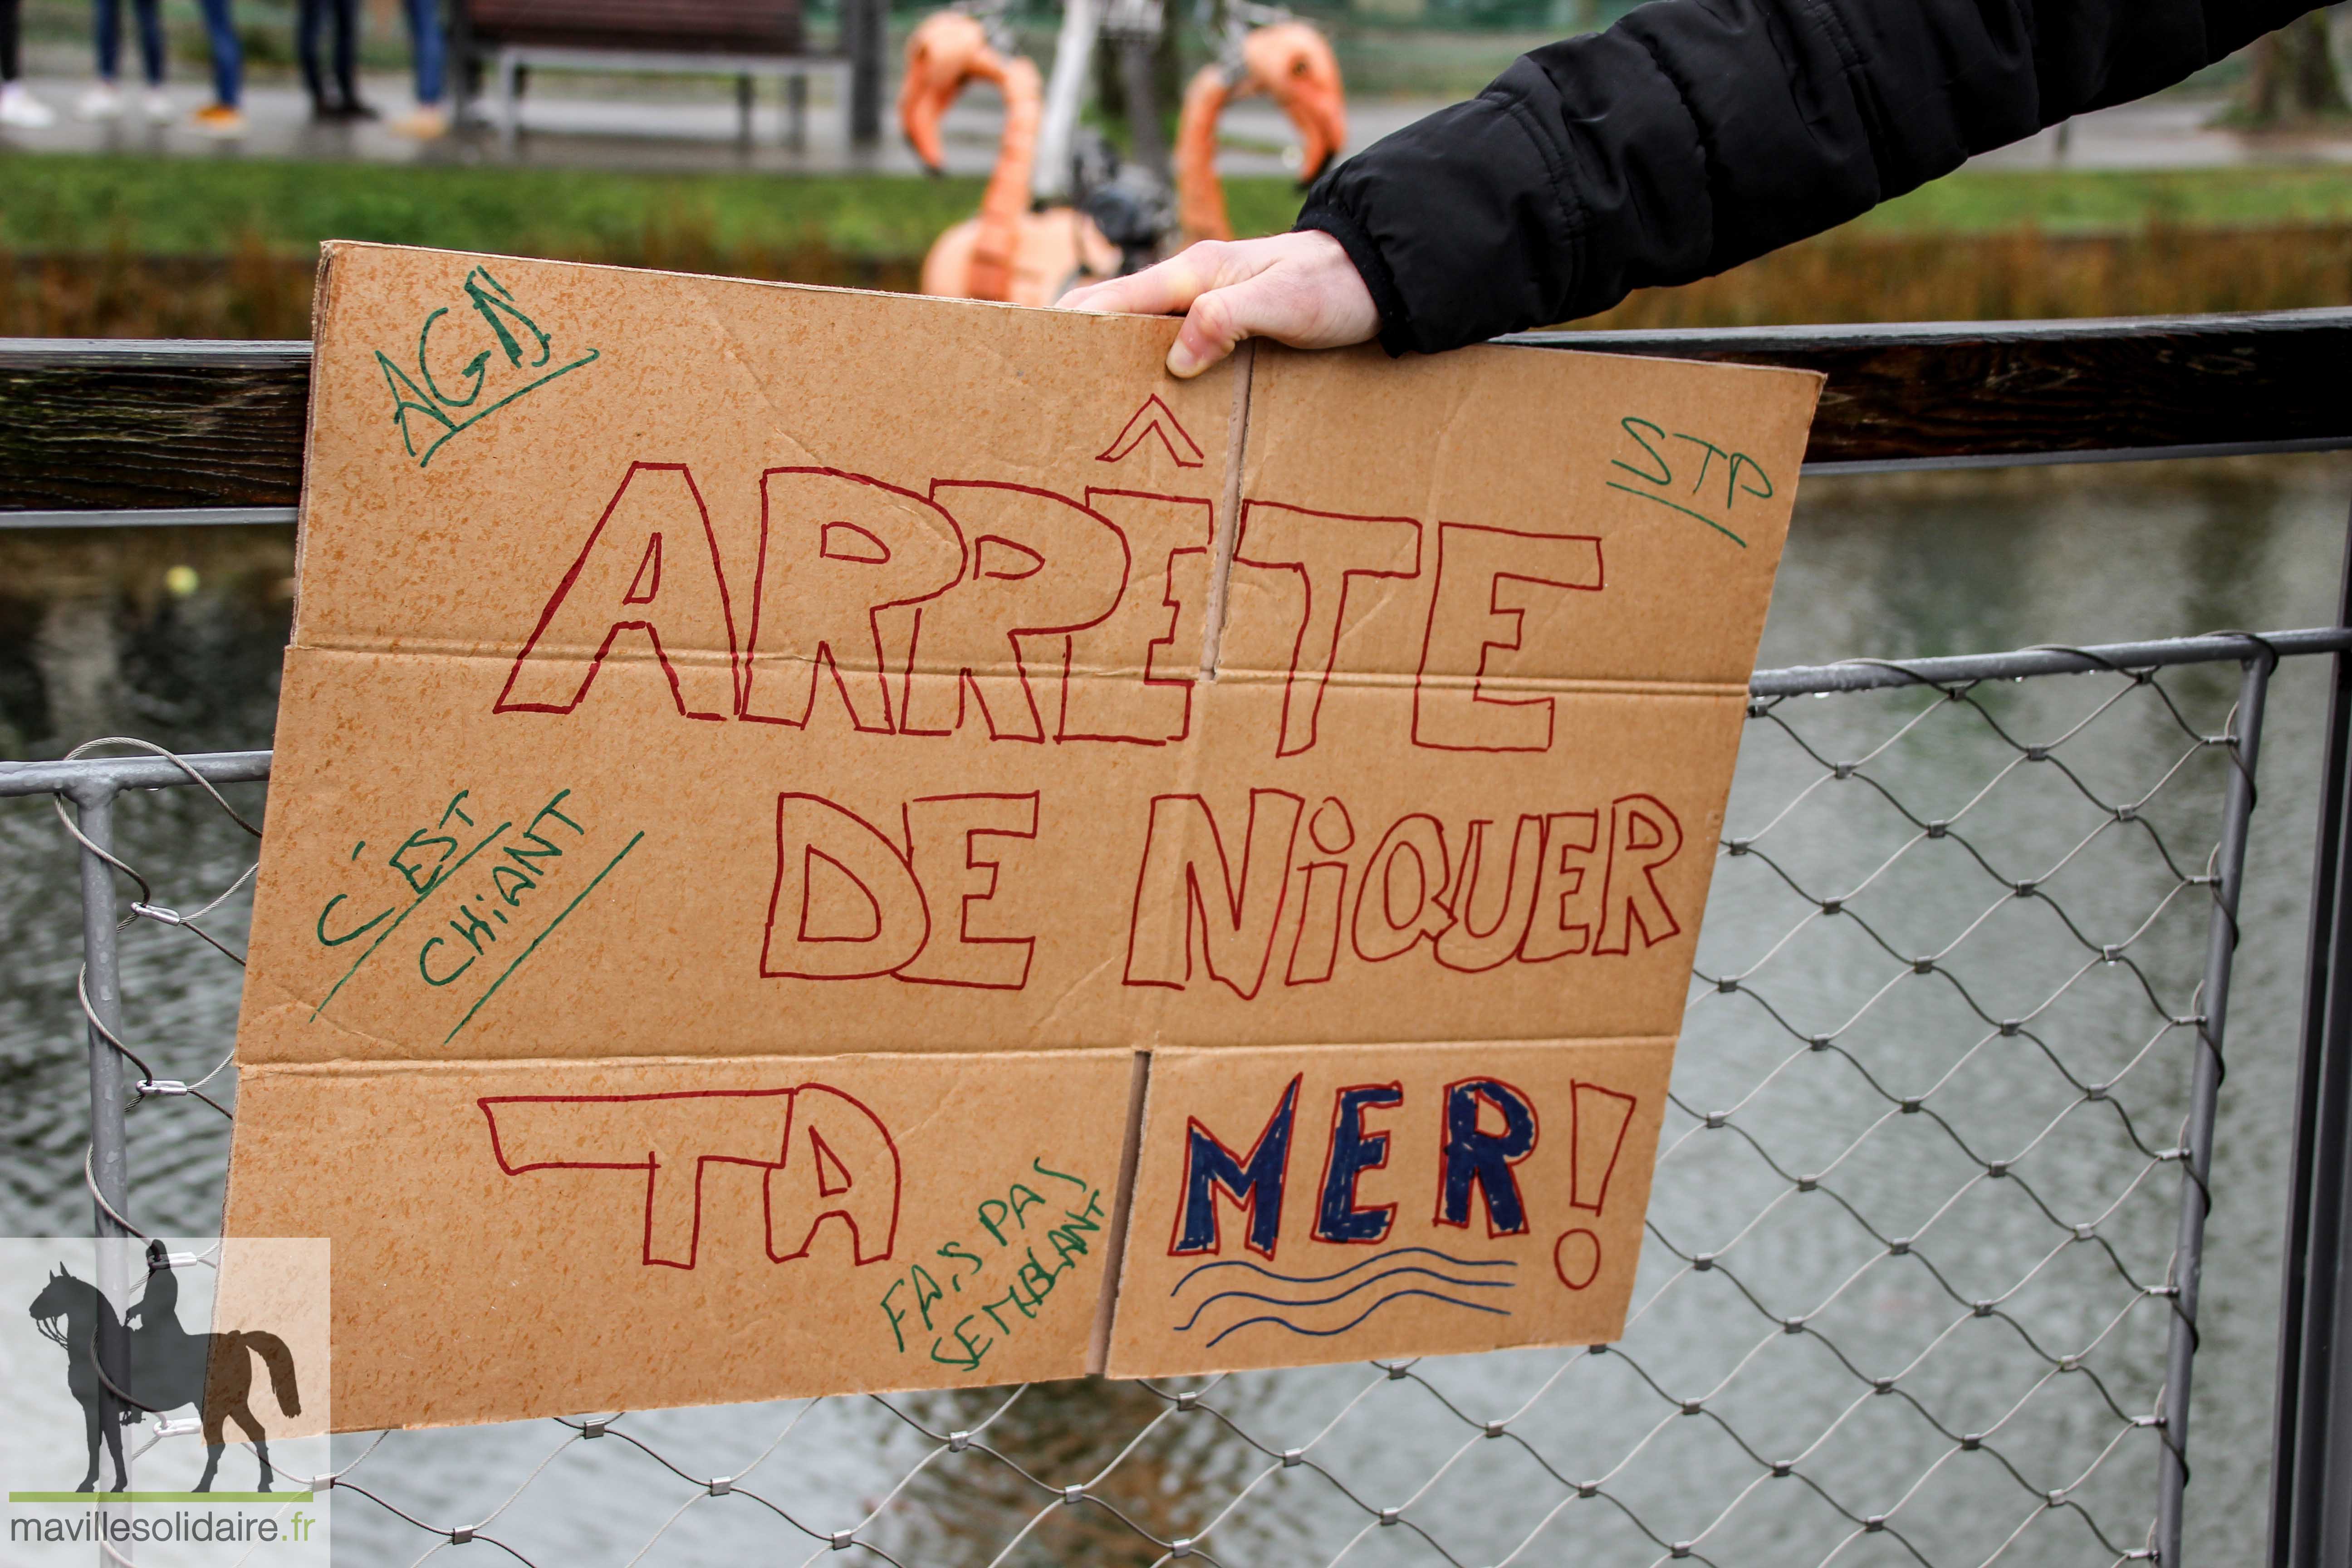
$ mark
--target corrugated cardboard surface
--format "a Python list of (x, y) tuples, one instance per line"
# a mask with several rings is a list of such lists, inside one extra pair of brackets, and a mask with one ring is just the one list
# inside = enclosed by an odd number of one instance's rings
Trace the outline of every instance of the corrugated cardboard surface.
[[(1572, 1122), (1580, 1082), (1624, 1079), (1642, 1106), (1597, 1243), (1633, 1227), (1738, 736), (1739, 719), (1818, 381), (1795, 374), (1492, 348), (1412, 361), (1261, 348), (1190, 384), (1159, 369), (1175, 324), (339, 244), (323, 274), (300, 573), (239, 1049), (247, 1084), (232, 1174), (234, 1229), (335, 1237), (341, 1420), (371, 1426), (1082, 1372), (1108, 1282), (1098, 1246), (1055, 1275), (1054, 1302), (971, 1365), (937, 1249), (1036, 1159), (1118, 1209), (1118, 1161), (1142, 1162), (1141, 1230), (1166, 1229), (1167, 1165), (1196, 1116), (1235, 1154), (1272, 1110), (1258, 1078), (1300, 1076), (1297, 1158), (1322, 1159), (1339, 1089), (1395, 1078), (1407, 1103), (1359, 1107), (1357, 1127), (1399, 1126), (1390, 1169), (1448, 1158), (1432, 1119), (1454, 1082), (1523, 1080), (1550, 1130)], [(1156, 1370), (1433, 1351), (1613, 1333), (1631, 1277), (1630, 1240), (1508, 1319), (1414, 1299), (1289, 1351), (1253, 1330), (1218, 1342), (1118, 1309), (1118, 1353)], [(870, 1220), (825, 1222), (805, 1257), (750, 1246), (741, 1203), (856, 1175), (755, 1101), (842, 1109), (810, 1084), (864, 1103), (887, 1132), (911, 1228), (873, 1254)], [(621, 1152), (509, 1166), (479, 1100), (625, 1104), (578, 1138)], [(730, 1203), (723, 1265), (677, 1266), (687, 1158)], [(1519, 1164), (1530, 1228), (1477, 1244), (1533, 1258), (1566, 1133)], [(567, 1279), (595, 1352), (531, 1331), (549, 1279)], [(1484, 1161), (1513, 1112), (1473, 1091), (1455, 1160)], [(1156, 1053), (1142, 1142), (1125, 1148), (1136, 1050)], [(559, 1199), (640, 1189), (639, 1251), (610, 1202)], [(1139, 1231), (1129, 1278), (1162, 1268)], [(722, 1114), (668, 1097), (732, 1095)]]

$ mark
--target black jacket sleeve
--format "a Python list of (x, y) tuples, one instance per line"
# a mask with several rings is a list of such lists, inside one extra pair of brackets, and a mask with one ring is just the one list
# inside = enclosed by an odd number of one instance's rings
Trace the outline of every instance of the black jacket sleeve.
[(2310, 0), (1653, 0), (1607, 29), (1526, 54), (1478, 96), (1400, 131), (1331, 170), (1312, 189), (1297, 226), (1329, 232), (1348, 251), (1379, 305), (1390, 352), (1431, 352), (1606, 310), (1636, 288), (1686, 283), (1835, 226), (1958, 166), (1968, 156), (2021, 139), (2080, 112), (2140, 97), (2171, 84), (2310, 8)]

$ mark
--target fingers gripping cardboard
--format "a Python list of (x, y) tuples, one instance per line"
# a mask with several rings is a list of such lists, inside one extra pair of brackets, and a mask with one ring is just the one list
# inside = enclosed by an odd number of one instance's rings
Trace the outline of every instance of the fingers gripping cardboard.
[[(232, 1170), (231, 1227), (336, 1239), (341, 1418), (364, 1426), (1066, 1374), (1458, 1349), (1612, 1333), (1630, 1284), (1647, 1161), (1816, 378), (1794, 374), (1495, 348), (1408, 361), (1259, 348), (1190, 383), (1159, 370), (1175, 324), (338, 244), (323, 264), (299, 585), (238, 1053), (247, 1081)], [(1300, 1308), (1296, 1285), (1403, 1245), (1561, 1280), (1498, 1314), (1411, 1296), (1339, 1325), (1368, 1293)], [(1278, 1258), (1307, 1331), (1171, 1318), (1168, 1289)], [(1579, 1119), (1627, 1098), (1608, 1210), (1574, 1226)], [(1454, 1168), (1487, 1228), (1456, 1227), (1421, 1189)], [(1123, 1286), (1111, 1265), (1126, 1165), (1139, 1169)], [(565, 1334), (545, 1333), (553, 1279), (567, 1281)], [(1298, 1163), (1276, 1201), (1267, 1138)], [(433, 1382), (441, 1361), (472, 1368), (464, 1394)], [(1208, 1208), (1181, 1208), (1197, 1167)]]

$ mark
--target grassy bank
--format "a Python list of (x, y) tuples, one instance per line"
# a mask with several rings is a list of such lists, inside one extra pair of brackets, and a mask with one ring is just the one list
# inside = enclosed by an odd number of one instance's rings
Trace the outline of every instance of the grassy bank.
[[(977, 207), (981, 181), (867, 177), (781, 177), (747, 174), (654, 174), (460, 165), (389, 165), (0, 153), (0, 246), (19, 255), (117, 250), (145, 256), (223, 256), (247, 238), (273, 252), (310, 254), (320, 238), (340, 237), (548, 256), (619, 258), (659, 247), (663, 236), (682, 236), (719, 252), (815, 247), (862, 257), (919, 257), (935, 234)], [(1959, 173), (1885, 204), (1851, 226), (1860, 235), (1983, 234), (2028, 228), (2053, 235), (2126, 234), (2149, 226), (2241, 228), (2352, 223), (2352, 169), (2284, 167), (2188, 171)], [(1239, 233), (1267, 233), (1287, 226), (1299, 203), (1296, 186), (1280, 177), (1233, 180), (1227, 195)]]
[[(983, 182), (963, 178), (788, 177), (747, 174), (649, 174), (488, 166), (310, 163), (261, 160), (160, 160), (104, 156), (0, 154), (0, 246), (19, 255), (115, 250), (143, 256), (223, 256), (247, 239), (276, 253), (312, 255), (320, 239), (336, 237), (573, 258), (623, 259), (682, 243), (720, 253), (821, 247), (856, 257), (919, 258), (936, 234), (976, 210)], [(1235, 180), (1227, 191), (1236, 224), (1248, 233), (1286, 227), (1300, 199), (1288, 180)]]
[[(273, 251), (248, 237), (229, 256), (141, 256), (120, 249), (16, 256), (0, 250), (0, 336), (299, 338), (309, 336), (316, 258)], [(582, 258), (687, 271), (848, 287), (913, 291), (918, 284), (919, 258), (862, 256), (815, 244), (719, 249), (689, 235), (654, 236), (655, 243)]]
[(2157, 171), (2049, 171), (1959, 172), (1883, 204), (1851, 226), (1869, 234), (1980, 234), (2027, 227), (2055, 234), (2122, 234), (2149, 227), (2257, 227), (2352, 221), (2352, 168), (2258, 166), (2252, 167)]
[[(1643, 291), (1581, 327), (1663, 327), (1870, 321), (1990, 319), (2265, 310), (2352, 304), (2352, 223), (2240, 230), (2158, 229), (2136, 236), (2063, 237), (2026, 231), (1979, 236), (1877, 235), (1852, 230), (1810, 241), (1685, 288)], [(0, 258), (0, 336), (164, 336), (300, 337), (309, 331), (312, 261), (247, 242), (230, 257), (142, 257), (118, 251)], [(913, 289), (918, 258), (856, 255), (818, 245), (725, 247), (673, 234), (600, 258), (694, 271), (869, 288)]]
[(1675, 289), (1640, 290), (1614, 310), (1575, 325), (1597, 329), (1943, 320), (2000, 320), (2283, 310), (2352, 304), (2352, 223), (2208, 230), (2161, 226), (2127, 235), (2055, 236), (2030, 228), (1976, 235), (1884, 234), (1854, 226), (1786, 248), (1714, 278)]
[[(0, 156), (0, 335), (299, 336), (306, 331), (317, 241), (341, 237), (860, 287), (910, 289), (929, 238), (977, 205), (979, 182), (710, 174), (655, 176), (489, 167), (383, 166)], [(2352, 304), (2352, 170), (2251, 169), (2144, 174), (2038, 173), (1956, 175), (1890, 204), (1846, 227), (1686, 288), (1643, 292), (1587, 326), (1658, 326), (2158, 313)], [(1235, 181), (1230, 192), (1236, 226), (1245, 234), (1286, 227), (1298, 199), (1286, 180)]]

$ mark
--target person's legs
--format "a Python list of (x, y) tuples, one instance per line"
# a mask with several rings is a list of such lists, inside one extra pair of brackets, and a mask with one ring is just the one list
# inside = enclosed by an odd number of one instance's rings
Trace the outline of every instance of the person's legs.
[(208, 134), (226, 137), (241, 136), (247, 125), (240, 109), (243, 53), (235, 28), (231, 0), (200, 0), (212, 62), (215, 101), (195, 112), (195, 128)]
[(123, 102), (119, 85), (121, 31), (120, 0), (93, 0), (94, 43), (97, 79), (79, 98), (76, 108), (82, 118), (92, 120), (112, 119), (121, 114)]
[(336, 36), (335, 39), (334, 73), (342, 108), (347, 111), (359, 112), (362, 109), (356, 85), (356, 52), (362, 23), (358, 0), (332, 0)]
[(439, 0), (405, 0), (414, 47), (415, 88), (418, 103), (429, 107), (438, 107), (445, 89), (445, 45)]
[(120, 0), (94, 0), (93, 7), (97, 74), (101, 82), (112, 84), (118, 79), (120, 58)]
[(412, 40), (416, 110), (396, 121), (391, 127), (396, 133), (424, 139), (436, 138), (447, 132), (448, 121), (441, 102), (445, 89), (446, 50), (439, 0), (404, 0), (404, 11)]
[(151, 89), (160, 87), (164, 79), (165, 69), (164, 42), (160, 18), (160, 0), (131, 0), (138, 33), (144, 77)]
[(296, 42), (299, 68), (311, 104), (313, 118), (323, 118), (332, 107), (326, 95), (320, 58), (320, 34), (326, 18), (328, 0), (299, 0), (297, 12)]
[(29, 93), (21, 81), (20, 0), (0, 0), (0, 124), (24, 129), (41, 129), (54, 123), (55, 114)]
[(211, 56), (217, 106), (232, 110), (237, 109), (241, 97), (242, 54), (234, 24), (230, 0), (200, 0)]

